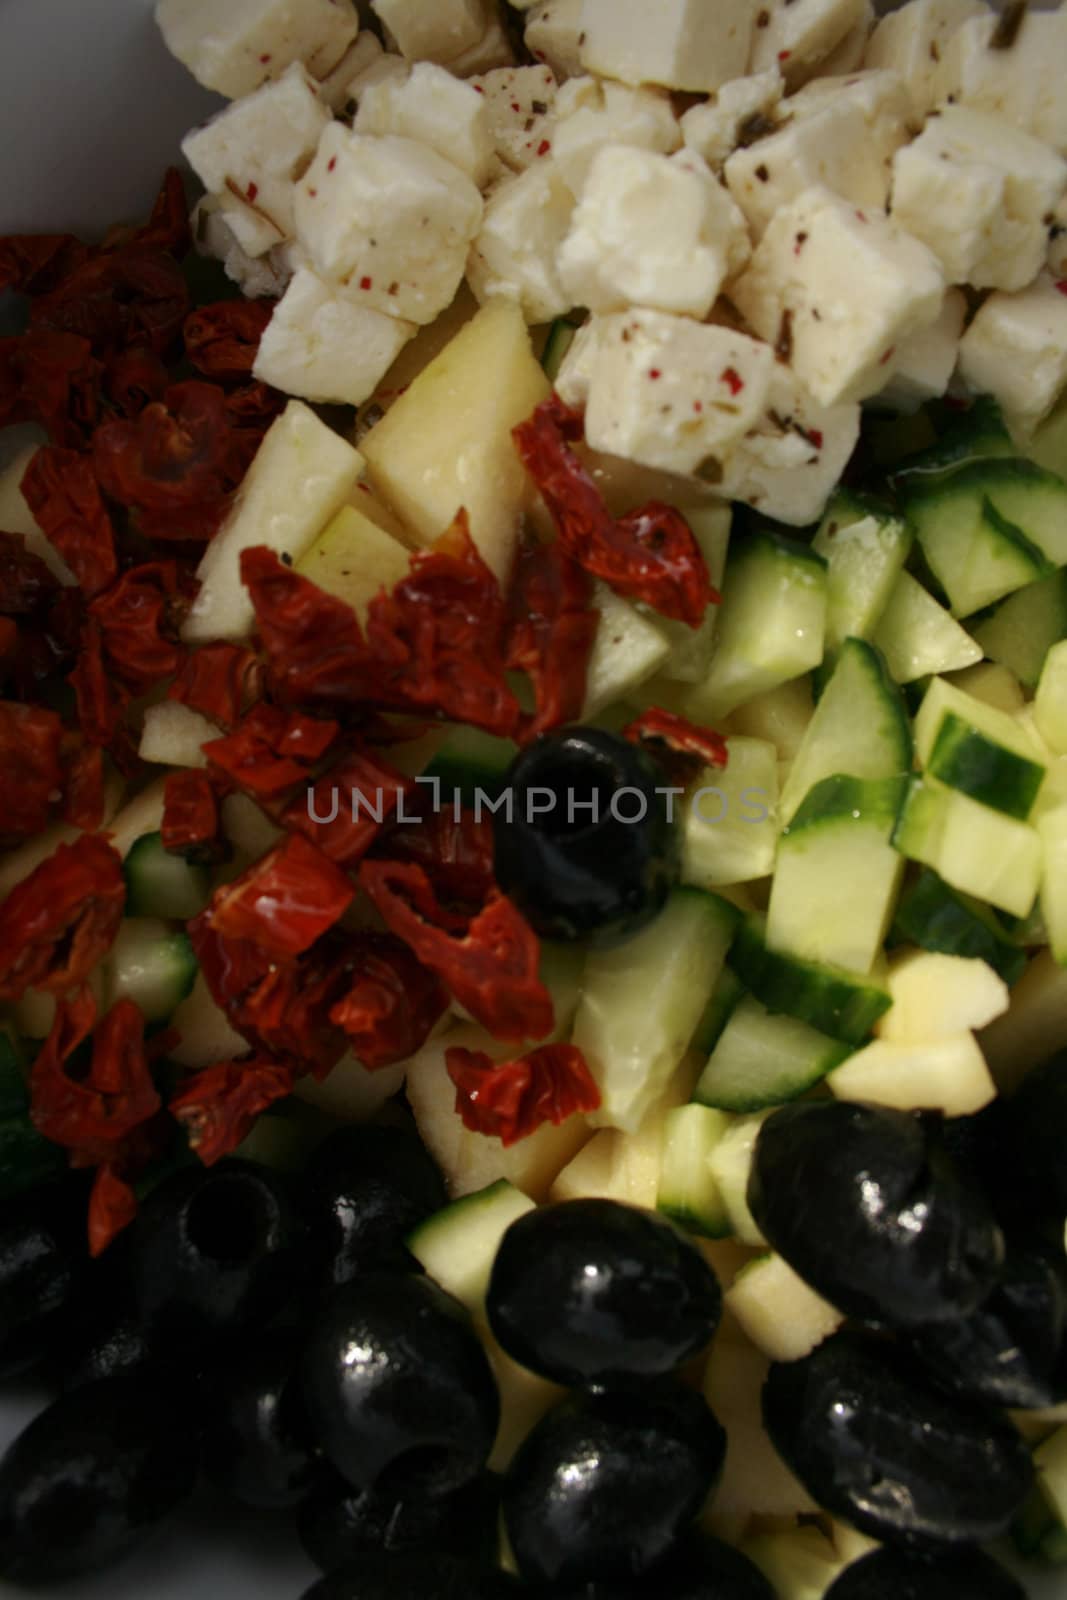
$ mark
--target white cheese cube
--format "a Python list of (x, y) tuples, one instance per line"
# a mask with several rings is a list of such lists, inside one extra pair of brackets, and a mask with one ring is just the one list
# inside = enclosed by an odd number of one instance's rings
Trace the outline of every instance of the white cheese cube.
[(480, 187), (493, 170), (494, 149), (484, 97), (443, 68), (429, 62), (419, 62), (404, 81), (392, 77), (364, 88), (353, 127), (358, 134), (395, 135), (423, 143), (457, 166)]
[(680, 124), (686, 147), (694, 149), (713, 169), (719, 170), (756, 119), (769, 119), (783, 97), (785, 85), (776, 66), (767, 72), (741, 77), (724, 84), (710, 100), (692, 107), (681, 117)]
[(1043, 273), (1033, 285), (1016, 294), (995, 293), (988, 296), (964, 335), (960, 347), (960, 375), (975, 392), (992, 394), (1001, 406), (1012, 431), (1020, 441), (1026, 441), (1053, 406), (1067, 382), (1067, 291), (1061, 282)]
[(360, 293), (369, 308), (419, 324), (429, 323), (450, 304), (462, 278), (467, 250), (482, 220), (482, 199), (475, 185), (457, 167), (423, 144), (395, 136), (374, 137), (358, 134), (335, 122), (324, 131), (315, 160), (297, 187), (296, 214), (298, 236), (310, 255), (312, 265), (323, 277), (335, 279)]
[(759, 0), (731, 0), (726, 4), (708, 4), (706, 0), (661, 0), (653, 6), (646, 0), (584, 0), (581, 21), (580, 57), (586, 71), (634, 85), (649, 83), (690, 92), (709, 92), (746, 71)]
[(207, 124), (188, 135), (182, 143), (182, 151), (207, 191), (230, 197), (228, 222), (248, 255), (260, 255), (292, 235), (295, 226), (294, 211), (295, 181), (312, 159), (322, 133), (330, 121), (329, 110), (302, 65), (294, 64), (277, 80), (233, 103)]
[(574, 303), (561, 281), (556, 260), (571, 223), (575, 200), (550, 157), (521, 173), (507, 178), (488, 198), (481, 227), (471, 249), (466, 271), (471, 287), (481, 304), (496, 294), (518, 301), (528, 322), (546, 322), (570, 310)]
[(1054, 277), (1059, 278), (1067, 277), (1067, 199), (1063, 199), (1056, 208), (1049, 230), (1049, 240), (1047, 256), (1047, 267)]
[(554, 122), (553, 108), (558, 88), (556, 79), (550, 68), (541, 65), (496, 70), (470, 79), (471, 85), (484, 97), (491, 139), (497, 156), (510, 170), (521, 171), (549, 153)]
[(865, 61), (866, 67), (893, 69), (906, 81), (918, 111), (923, 114), (933, 108), (938, 98), (936, 84), (939, 66), (955, 31), (972, 17), (988, 17), (988, 12), (983, 0), (911, 0), (907, 4), (880, 19), (867, 46)]
[(1029, 10), (1009, 48), (991, 48), (1000, 19), (982, 6), (981, 12), (958, 28), (944, 50), (933, 88), (938, 105), (950, 101), (1001, 116), (1067, 156), (1067, 98), (1063, 91), (1067, 73), (1067, 11), (1061, 8), (1047, 11)]
[(903, 340), (898, 344), (893, 364), (894, 372), (888, 384), (877, 395), (877, 404), (902, 413), (914, 413), (925, 403), (946, 393), (957, 363), (967, 307), (965, 296), (960, 289), (950, 289), (946, 294), (940, 315), (931, 325)]
[(197, 253), (218, 260), (229, 278), (239, 286), (248, 298), (277, 298), (283, 293), (291, 277), (291, 271), (287, 258), (288, 246), (283, 245), (257, 257), (250, 256), (239, 243), (223, 205), (223, 197), (210, 195), (204, 197), (194, 209), (191, 219), (194, 243)]
[(949, 106), (930, 120), (920, 137), (898, 152), (894, 161), (893, 210), (896, 220), (935, 251), (950, 282), (1010, 290), (1019, 290), (1032, 281), (1044, 263), (1049, 239), (1047, 218), (1062, 197), (1067, 183), (1067, 163), (1050, 149), (1000, 118), (959, 106)]
[(262, 337), (254, 367), (254, 376), (291, 395), (318, 402), (358, 405), (370, 396), (402, 348), (417, 330), (414, 324), (375, 311), (303, 267), (296, 272)]
[(694, 152), (684, 150), (673, 156), (611, 144), (598, 150), (559, 256), (559, 273), (572, 305), (583, 305), (595, 312), (612, 312), (634, 305), (687, 314), (702, 320), (708, 315), (725, 279), (740, 270), (748, 259), (749, 246), (743, 217), (723, 187)]
[(451, 61), (481, 42), (489, 26), (491, 13), (487, 0), (372, 0), (372, 8), (394, 38), (401, 53), (410, 61), (428, 60), (443, 64)]
[(868, 44), (876, 19), (876, 14), (871, 0), (864, 0), (864, 7), (862, 16), (831, 53), (818, 64), (819, 79), (828, 79), (849, 74), (860, 69), (864, 63)]
[(906, 82), (899, 73), (886, 69), (872, 69), (857, 72), (840, 79), (819, 77), (806, 84), (789, 98), (784, 109), (796, 116), (805, 116), (820, 109), (829, 103), (852, 105), (860, 111), (867, 125), (867, 137), (888, 169), (897, 149), (921, 129), (922, 122)]
[(333, 69), (319, 84), (319, 92), (335, 114), (345, 113), (350, 101), (356, 98), (350, 86), (359, 82), (367, 71), (388, 59), (395, 61), (403, 76), (406, 72), (406, 65), (400, 57), (386, 58), (381, 41), (368, 29), (359, 34), (356, 40)]
[(720, 458), (753, 426), (763, 410), (775, 362), (771, 347), (724, 327), (694, 324), (692, 319), (637, 309), (601, 319), (592, 363), (585, 419), (586, 441), (592, 449), (679, 474), (699, 474), (710, 459), (716, 476)]
[(585, 77), (571, 80), (564, 84), (557, 98), (557, 124), (553, 141), (553, 153), (562, 175), (576, 197), (580, 195), (597, 151), (607, 144), (617, 144), (669, 154), (682, 144), (681, 131), (666, 93), (655, 89), (635, 88)]
[(526, 44), (534, 59), (549, 66), (559, 81), (582, 74), (580, 48), (582, 0), (544, 0), (529, 12), (524, 35)]
[(447, 63), (448, 71), (462, 79), (516, 65), (515, 56), (508, 33), (499, 16), (494, 12), (488, 28), (478, 43)]
[(833, 99), (804, 116), (787, 120), (782, 128), (746, 148), (736, 150), (725, 163), (725, 182), (756, 238), (760, 238), (778, 211), (806, 190), (821, 185), (857, 205), (876, 209), (885, 205), (889, 192), (889, 173), (868, 137), (866, 123), (858, 106)]
[(753, 72), (763, 71), (777, 65), (788, 79), (804, 78), (833, 52), (864, 17), (864, 0), (767, 0), (760, 10), (754, 32), (749, 68)]
[(585, 322), (577, 331), (560, 365), (554, 385), (556, 391), (568, 406), (584, 411), (588, 400), (589, 389), (597, 348), (601, 323), (594, 317)]
[(303, 62), (316, 77), (326, 76), (358, 34), (358, 16), (350, 0), (225, 0), (158, 0), (156, 19), (170, 52), (206, 87), (233, 99), (249, 94), (266, 82), (282, 75), (295, 61)]
[(936, 256), (882, 212), (857, 208), (825, 189), (812, 188), (775, 214), (748, 267), (732, 288), (732, 297), (755, 331), (775, 345), (816, 400), (827, 406), (868, 397), (884, 385), (898, 342), (934, 321), (941, 310), (945, 281)]

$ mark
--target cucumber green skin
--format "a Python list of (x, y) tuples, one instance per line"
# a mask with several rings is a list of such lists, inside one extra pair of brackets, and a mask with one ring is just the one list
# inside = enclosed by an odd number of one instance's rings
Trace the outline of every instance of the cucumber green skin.
[(439, 779), (442, 806), (452, 805), (453, 797), (457, 792), (465, 803), (473, 802), (478, 791), (492, 799), (497, 798), (505, 788), (506, 772), (501, 770), (469, 764), (438, 757), (427, 767), (425, 776)]
[(705, 1054), (711, 1053), (732, 1013), (745, 991), (740, 979), (726, 966), (698, 1024), (691, 1043), (691, 1048)]
[(806, 1022), (829, 1037), (858, 1046), (867, 1040), (876, 1021), (888, 1010), (891, 1003), (890, 994), (872, 982), (842, 970), (768, 951), (764, 943), (761, 918), (749, 917), (741, 925), (731, 953), (731, 963), (739, 978), (756, 998), (770, 1010), (785, 1012)]
[(502, 792), (510, 765), (519, 751), (513, 741), (482, 733), (478, 730), (460, 729), (441, 746), (427, 767), (424, 776), (438, 779), (441, 785), (442, 803), (448, 805), (457, 790), (464, 800), (471, 801), (478, 789), (494, 798)]
[(904, 775), (878, 779), (864, 779), (838, 773), (819, 781), (809, 792), (782, 835), (782, 840), (829, 825), (836, 824), (844, 817), (853, 817), (857, 813), (874, 824), (883, 824), (889, 827), (895, 824), (907, 790), (908, 780)]
[(947, 785), (994, 809), (1023, 821), (1029, 817), (1046, 772), (1044, 767), (1000, 746), (953, 712), (945, 712), (927, 764), (928, 772)]
[(936, 476), (968, 462), (995, 457), (1007, 457), (1015, 454), (1015, 447), (996, 403), (988, 396), (981, 396), (963, 415), (952, 415), (936, 443), (899, 463), (891, 481), (899, 488), (911, 480)]
[(786, 1082), (776, 1077), (773, 1087), (769, 1085), (764, 1091), (744, 1093), (708, 1087), (702, 1079), (694, 1092), (694, 1099), (711, 1108), (737, 1114), (751, 1114), (788, 1103), (804, 1094), (822, 1080), (853, 1053), (852, 1045), (840, 1041), (835, 1049), (830, 1049), (806, 1071)]
[(999, 927), (993, 911), (946, 885), (932, 869), (924, 867), (913, 885), (906, 891), (899, 904), (892, 932), (894, 941), (913, 944), (928, 951), (985, 960), (1010, 987), (1022, 976), (1027, 964), (1027, 954), (1015, 945)]
[(1001, 602), (969, 630), (982, 647), (987, 657), (1011, 670), (1021, 683), (1032, 688), (1038, 684), (1048, 649), (1067, 636), (1067, 570), (1060, 570), (1049, 577), (1016, 591)]
[[(145, 834), (133, 844), (123, 863), (126, 892), (125, 915), (144, 916), (185, 921), (199, 914), (206, 906), (210, 896), (211, 876), (207, 867), (185, 861), (163, 849), (161, 833)], [(163, 885), (156, 880), (157, 870), (163, 874)]]
[(685, 1206), (662, 1202), (657, 1202), (657, 1210), (688, 1232), (697, 1236), (712, 1239), (722, 1239), (732, 1236), (732, 1227), (725, 1215), (711, 1219)]
[(462, 1222), (465, 1217), (476, 1215), (489, 1202), (502, 1192), (511, 1191), (514, 1187), (507, 1179), (500, 1179), (486, 1187), (453, 1201), (418, 1224), (405, 1239), (405, 1245), (414, 1251), (418, 1244), (438, 1235), (442, 1229), (451, 1232), (454, 1225)]
[(577, 325), (566, 318), (558, 318), (552, 323), (547, 336), (541, 363), (547, 377), (554, 383), (567, 352), (578, 330)]

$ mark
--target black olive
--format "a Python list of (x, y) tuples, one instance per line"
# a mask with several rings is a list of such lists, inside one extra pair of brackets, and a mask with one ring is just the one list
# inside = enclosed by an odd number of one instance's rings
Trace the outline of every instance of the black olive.
[(494, 812), (495, 871), (498, 882), (542, 937), (565, 941), (589, 938), (602, 945), (632, 936), (658, 913), (679, 874), (679, 846), (663, 789), (668, 781), (663, 770), (639, 747), (597, 728), (573, 727), (539, 737), (516, 757), (505, 780), (512, 807)]
[(1025, 1600), (1024, 1588), (1005, 1568), (983, 1551), (968, 1548), (925, 1554), (887, 1548), (874, 1551), (846, 1567), (826, 1592), (823, 1600)]
[(840, 1101), (795, 1102), (771, 1114), (759, 1132), (748, 1187), (748, 1204), (765, 1237), (807, 1283), (848, 1316), (902, 1328), (957, 1318), (975, 1308), (992, 1291), (1003, 1257), (1003, 1237), (979, 1189), (955, 1166), (933, 1129), (915, 1117), (898, 1111)]
[(340, 1473), (357, 1488), (374, 1488), (385, 1497), (400, 1492), (442, 1494), (478, 1477), (487, 1462), (499, 1421), (499, 1398), (489, 1361), (464, 1308), (428, 1278), (369, 1271), (334, 1294), (320, 1312), (305, 1346), (301, 1367), (303, 1391), (315, 1436)]
[(84, 1216), (85, 1198), (80, 1186), (59, 1183), (6, 1200), (0, 1224), (0, 1378), (27, 1369), (46, 1354), (50, 1338), (62, 1333), (64, 1317), (74, 1300), (85, 1271)]
[(366, 1554), (321, 1580), (305, 1593), (302, 1600), (519, 1600), (528, 1592), (518, 1580), (503, 1572), (487, 1570), (472, 1562), (434, 1552), (422, 1553), (404, 1551), (385, 1554)]
[(689, 1238), (662, 1215), (604, 1199), (586, 1199), (532, 1211), (512, 1224), (504, 1235), (493, 1266), (487, 1298), (489, 1322), (499, 1343), (521, 1364), (564, 1385), (604, 1383), (628, 1376), (658, 1376), (675, 1370), (707, 1344), (717, 1328), (722, 1308), (721, 1290), (713, 1272)]
[(923, 1362), (949, 1387), (977, 1395), (1005, 1408), (1038, 1409), (1058, 1405), (1067, 1399), (1067, 1262), (1061, 1246), (1058, 1257), (1039, 1245), (1009, 1243), (1007, 1257), (994, 1291), (980, 1307), (958, 1320), (918, 1330), (911, 1345)]
[(309, 1557), (327, 1573), (364, 1554), (400, 1550), (438, 1550), (458, 1556), (479, 1556), (490, 1562), (498, 1545), (499, 1482), (487, 1473), (450, 1494), (432, 1497), (420, 1492), (383, 1496), (372, 1489), (356, 1490), (337, 1474), (331, 1473), (302, 1504), (297, 1515), (298, 1534)]
[(1067, 1050), (1031, 1071), (1006, 1105), (1005, 1118), (1007, 1138), (1000, 1151), (1001, 1160), (1021, 1203), (1035, 1219), (1046, 1219), (1061, 1228), (1067, 1213), (1067, 1174), (1064, 1151), (1067, 1140)]
[(295, 1373), (297, 1351), (291, 1335), (267, 1335), (257, 1339), (212, 1372), (205, 1399), (204, 1461), (207, 1472), (218, 1485), (244, 1504), (266, 1509), (297, 1506), (314, 1488), (320, 1464)]
[(675, 1551), (662, 1562), (639, 1578), (595, 1580), (564, 1591), (552, 1589), (551, 1600), (668, 1600), (750, 1600), (775, 1600), (775, 1593), (767, 1579), (751, 1560), (734, 1547), (704, 1535), (684, 1535)]
[(191, 1494), (197, 1473), (196, 1431), (185, 1427), (179, 1391), (165, 1391), (141, 1376), (107, 1378), (63, 1396), (35, 1418), (9, 1448), (0, 1465), (0, 1578), (14, 1582), (46, 1582), (84, 1574), (116, 1560)]
[(531, 1583), (564, 1587), (596, 1579), (631, 1578), (649, 1570), (668, 1555), (716, 1483), (725, 1457), (726, 1435), (700, 1394), (673, 1380), (646, 1381), (636, 1390), (595, 1391), (570, 1397), (542, 1418), (519, 1447), (505, 1478), (503, 1504), (506, 1527), (520, 1573)]
[(777, 1450), (820, 1506), (884, 1542), (911, 1544), (987, 1542), (1005, 1533), (1031, 1488), (1033, 1472), (1030, 1454), (1020, 1434), (1003, 1415), (981, 1402), (942, 1390), (907, 1352), (869, 1335), (840, 1333), (800, 1361), (772, 1365), (763, 1392), (764, 1424)]
[(304, 1179), (305, 1206), (311, 1240), (316, 1256), (321, 1258), (327, 1284), (346, 1283), (367, 1265), (410, 1265), (411, 1259), (403, 1245), (404, 1237), (423, 1219), (446, 1204), (447, 1196), (441, 1175), (417, 1136), (394, 1127), (368, 1125), (343, 1128), (334, 1133), (317, 1149)]
[(143, 1205), (130, 1238), (130, 1270), (135, 1304), (153, 1346), (192, 1359), (222, 1342), (237, 1340), (246, 1329), (262, 1323), (299, 1285), (303, 1269), (303, 1226), (282, 1177), (250, 1162), (228, 1161), (210, 1169), (185, 1168), (155, 1188)]

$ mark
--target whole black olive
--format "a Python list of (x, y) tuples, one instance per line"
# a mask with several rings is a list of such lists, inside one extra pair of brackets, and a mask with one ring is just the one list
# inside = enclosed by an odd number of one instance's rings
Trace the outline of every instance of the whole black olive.
[(936, 1384), (907, 1352), (869, 1335), (840, 1333), (801, 1360), (772, 1366), (762, 1394), (766, 1430), (778, 1451), (820, 1506), (884, 1542), (917, 1545), (986, 1542), (1004, 1534), (1027, 1496), (1034, 1476), (1029, 1452), (1019, 1432), (996, 1410), (968, 1397), (953, 1396)]
[(364, 1555), (316, 1583), (303, 1595), (303, 1600), (520, 1600), (528, 1592), (518, 1580), (508, 1574), (479, 1567), (476, 1563), (435, 1552), (404, 1552)]
[(447, 1196), (441, 1175), (417, 1136), (394, 1127), (365, 1125), (339, 1129), (319, 1146), (304, 1178), (305, 1207), (313, 1250), (322, 1260), (326, 1283), (345, 1284), (367, 1265), (411, 1263), (402, 1241), (419, 1222), (446, 1204)]
[(0, 1579), (25, 1583), (47, 1582), (87, 1573), (120, 1558), (147, 1532), (186, 1499), (195, 1484), (197, 1465), (196, 1431), (186, 1427), (179, 1393), (162, 1389), (141, 1376), (107, 1378), (62, 1396), (30, 1423), (0, 1461)]
[(826, 1592), (823, 1600), (1025, 1600), (1025, 1592), (1021, 1584), (992, 1557), (980, 1550), (967, 1548), (929, 1554), (886, 1548), (876, 1550), (845, 1568)]
[(238, 1339), (245, 1330), (266, 1320), (299, 1285), (303, 1269), (303, 1229), (287, 1185), (280, 1176), (252, 1163), (229, 1161), (209, 1169), (185, 1168), (158, 1186), (144, 1203), (129, 1240), (131, 1277), (135, 1306), (152, 1343), (159, 1350), (179, 1352), (189, 1360), (223, 1342)]
[(914, 1116), (884, 1108), (830, 1100), (792, 1103), (771, 1114), (758, 1133), (748, 1187), (748, 1202), (755, 1220), (770, 1243), (809, 1285), (848, 1316), (904, 1328), (961, 1317), (990, 1294), (1003, 1258), (1003, 1237), (979, 1189), (957, 1169), (933, 1131)]
[(1005, 1115), (1007, 1139), (1001, 1150), (1001, 1158), (1020, 1201), (1035, 1220), (1044, 1219), (1061, 1228), (1067, 1213), (1067, 1174), (1063, 1154), (1067, 1140), (1067, 1051), (1063, 1051), (1029, 1073), (1013, 1097), (1007, 1101)]
[(684, 1535), (674, 1553), (641, 1577), (629, 1579), (594, 1580), (565, 1591), (551, 1590), (551, 1600), (667, 1600), (760, 1600), (775, 1600), (775, 1593), (765, 1576), (742, 1552), (720, 1541), (703, 1535)]
[(542, 1418), (519, 1447), (504, 1481), (503, 1506), (507, 1531), (520, 1573), (531, 1583), (563, 1588), (588, 1581), (631, 1578), (656, 1567), (670, 1552), (715, 1485), (725, 1457), (726, 1435), (700, 1394), (672, 1380), (648, 1381), (635, 1390), (596, 1391), (570, 1397)]
[(574, 1200), (527, 1213), (508, 1227), (495, 1258), (486, 1302), (490, 1324), (497, 1341), (521, 1364), (566, 1386), (605, 1383), (629, 1376), (659, 1376), (673, 1371), (704, 1347), (716, 1332), (722, 1309), (721, 1290), (713, 1271), (685, 1233), (661, 1215), (606, 1199)]
[(204, 1460), (207, 1472), (218, 1485), (244, 1504), (266, 1509), (298, 1506), (316, 1484), (318, 1457), (295, 1373), (297, 1351), (292, 1336), (267, 1334), (214, 1370), (206, 1386)]
[(371, 1489), (357, 1490), (332, 1471), (303, 1503), (297, 1514), (297, 1529), (306, 1553), (325, 1572), (330, 1572), (367, 1553), (403, 1550), (437, 1550), (458, 1556), (474, 1556), (491, 1562), (498, 1544), (499, 1482), (487, 1473), (449, 1494), (433, 1497), (420, 1492), (406, 1494), (401, 1490), (386, 1497)]
[(514, 760), (505, 781), (512, 808), (494, 812), (494, 867), (497, 880), (542, 937), (564, 941), (588, 938), (604, 945), (630, 937), (658, 913), (679, 874), (679, 846), (665, 797), (666, 774), (643, 750), (615, 735), (592, 727), (571, 727), (538, 737)]
[(0, 1225), (0, 1377), (10, 1376), (28, 1368), (45, 1355), (50, 1338), (62, 1331), (63, 1319), (74, 1300), (86, 1268), (84, 1193), (79, 1185), (59, 1183), (5, 1200)]
[(499, 1398), (489, 1361), (464, 1308), (428, 1278), (369, 1271), (334, 1294), (323, 1307), (308, 1338), (301, 1363), (302, 1387), (315, 1436), (340, 1473), (358, 1488), (374, 1488), (384, 1497), (400, 1492), (439, 1494), (458, 1488), (482, 1473), (499, 1423)]

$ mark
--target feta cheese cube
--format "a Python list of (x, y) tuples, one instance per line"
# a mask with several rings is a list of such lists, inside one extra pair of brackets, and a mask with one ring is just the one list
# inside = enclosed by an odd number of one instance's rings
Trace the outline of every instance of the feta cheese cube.
[(694, 150), (717, 172), (727, 158), (757, 122), (769, 121), (782, 98), (785, 87), (780, 73), (776, 67), (764, 73), (737, 78), (723, 85), (712, 99), (692, 107), (681, 116), (680, 125), (686, 147)]
[(634, 88), (586, 77), (568, 80), (557, 95), (557, 121), (552, 150), (563, 178), (577, 198), (580, 194), (598, 150), (609, 143), (669, 153), (679, 148), (683, 139), (667, 93), (651, 88)]
[(1061, 282), (1044, 272), (1033, 285), (1016, 294), (993, 293), (985, 300), (960, 342), (960, 376), (975, 392), (992, 394), (1001, 406), (1015, 437), (1025, 443), (1050, 411), (1067, 382), (1067, 291)]
[(598, 343), (601, 321), (593, 316), (578, 329), (560, 365), (554, 385), (556, 391), (568, 406), (584, 411), (588, 400), (589, 387)]
[(358, 82), (369, 69), (388, 59), (395, 61), (402, 75), (406, 75), (406, 64), (398, 57), (387, 58), (378, 37), (369, 31), (363, 31), (337, 64), (319, 84), (319, 93), (335, 114), (345, 113), (350, 101), (356, 98), (349, 86)]
[(480, 187), (492, 172), (495, 154), (484, 97), (443, 68), (429, 62), (419, 62), (403, 81), (394, 78), (372, 84), (363, 90), (353, 127), (359, 135), (396, 135), (425, 144), (466, 173)]
[(598, 150), (559, 256), (559, 274), (571, 303), (604, 313), (635, 305), (706, 318), (726, 278), (740, 270), (748, 259), (749, 245), (743, 217), (723, 187), (694, 152), (682, 150), (672, 157), (619, 145), (608, 145)]
[(901, 341), (896, 350), (893, 375), (886, 386), (877, 396), (877, 404), (902, 413), (914, 413), (923, 404), (946, 393), (957, 363), (967, 307), (965, 296), (959, 289), (950, 289), (946, 294), (940, 315), (930, 326)]
[(221, 6), (217, 0), (157, 0), (156, 19), (169, 50), (206, 87), (233, 99), (248, 95), (268, 81), (282, 75), (294, 62), (303, 62), (314, 76), (324, 77), (340, 59), (359, 31), (358, 15), (349, 0), (228, 0)]
[(864, 0), (766, 0), (760, 11), (754, 32), (749, 68), (753, 72), (760, 72), (777, 65), (790, 81), (805, 77), (835, 50), (864, 17)]
[(307, 268), (298, 268), (262, 337), (252, 375), (286, 393), (317, 402), (357, 405), (368, 398), (416, 329), (414, 324), (384, 315), (358, 302), (353, 296), (322, 280)]
[(894, 161), (893, 209), (896, 220), (935, 251), (950, 281), (1017, 291), (1032, 281), (1044, 263), (1048, 240), (1048, 217), (1067, 189), (1067, 164), (1053, 151), (999, 117), (952, 105), (929, 121), (920, 137), (898, 152)]
[(473, 244), (466, 270), (471, 288), (481, 303), (498, 294), (519, 302), (528, 323), (547, 322), (571, 309), (573, 302), (562, 283), (556, 261), (569, 228), (575, 200), (550, 157), (521, 173), (507, 178), (488, 198), (482, 224)]
[(882, 212), (858, 208), (825, 189), (811, 188), (776, 213), (755, 252), (751, 264), (733, 286), (732, 298), (757, 333), (775, 345), (816, 400), (827, 406), (870, 396), (885, 384), (898, 342), (934, 321), (941, 310), (945, 281), (936, 256)]
[(319, 275), (351, 286), (371, 309), (421, 324), (428, 323), (451, 302), (462, 278), (467, 250), (480, 225), (483, 206), (478, 189), (457, 167), (426, 146), (397, 136), (367, 137), (334, 122), (324, 131), (315, 160), (297, 187), (296, 216), (298, 235)]
[(906, 82), (900, 74), (888, 69), (869, 69), (839, 78), (815, 78), (789, 98), (786, 109), (796, 116), (805, 116), (831, 103), (854, 106), (861, 112), (867, 126), (867, 136), (888, 168), (897, 149), (921, 129), (922, 122)]
[(654, 6), (646, 0), (583, 0), (580, 47), (582, 65), (587, 71), (634, 85), (649, 83), (685, 91), (708, 92), (745, 73), (759, 0), (732, 0), (727, 4), (708, 4), (706, 0), (661, 0)]
[(1067, 278), (1067, 197), (1056, 208), (1049, 230), (1049, 241), (1047, 257), (1047, 269), (1057, 278)]
[(581, 75), (583, 71), (580, 52), (581, 20), (583, 0), (544, 0), (529, 12), (524, 35), (526, 45), (535, 60), (549, 66), (559, 81)]
[(1067, 99), (1062, 89), (1067, 75), (1067, 12), (1063, 9), (1027, 12), (1010, 48), (992, 48), (1000, 18), (982, 6), (981, 13), (959, 26), (943, 51), (933, 88), (938, 105), (950, 101), (1001, 116), (1067, 156)]
[(825, 79), (849, 74), (858, 70), (863, 65), (869, 40), (876, 20), (876, 14), (871, 0), (864, 0), (863, 15), (837, 46), (818, 66), (819, 77)]
[(521, 171), (549, 153), (554, 122), (553, 109), (558, 86), (550, 67), (538, 66), (499, 69), (473, 78), (469, 82), (485, 97), (490, 135), (498, 158), (511, 170)]
[(478, 43), (447, 63), (449, 71), (461, 79), (516, 65), (515, 56), (507, 30), (499, 16), (494, 12), (487, 29)]
[(399, 51), (410, 61), (428, 60), (445, 65), (480, 43), (488, 29), (491, 17), (488, 0), (429, 0), (371, 0), (373, 10), (395, 40)]
[(917, 110), (924, 115), (937, 103), (938, 93), (936, 86), (939, 65), (956, 30), (971, 18), (989, 16), (984, 0), (910, 0), (909, 4), (880, 18), (867, 46), (865, 63), (868, 68), (893, 69), (906, 81)]
[(219, 196), (204, 196), (195, 208), (191, 219), (194, 243), (197, 253), (218, 260), (229, 278), (240, 287), (248, 298), (277, 298), (283, 293), (291, 277), (291, 269), (286, 258), (288, 247), (283, 245), (255, 257), (249, 255), (239, 244)]
[(717, 479), (722, 458), (756, 422), (766, 401), (775, 362), (771, 347), (729, 329), (655, 311), (633, 310), (599, 319), (591, 365), (585, 420), (586, 441), (590, 448), (666, 471), (691, 475), (710, 471)]
[(261, 255), (294, 233), (295, 182), (311, 161), (330, 114), (316, 87), (300, 64), (294, 64), (278, 79), (233, 103), (209, 122), (185, 137), (182, 152), (207, 190), (229, 198), (225, 205), (231, 228), (247, 255)]

